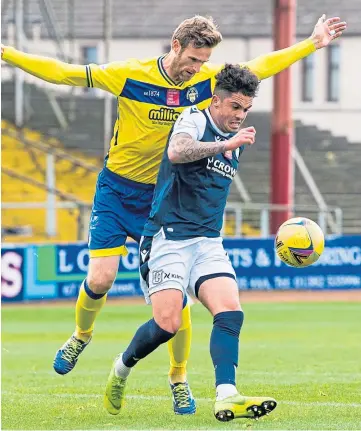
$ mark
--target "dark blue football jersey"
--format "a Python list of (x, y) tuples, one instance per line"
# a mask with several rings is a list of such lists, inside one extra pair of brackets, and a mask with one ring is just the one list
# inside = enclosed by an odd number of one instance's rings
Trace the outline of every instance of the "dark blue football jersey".
[(171, 137), (180, 133), (187, 133), (195, 140), (203, 142), (214, 142), (228, 139), (233, 135), (225, 133), (218, 129), (211, 117), (209, 110), (198, 110), (195, 106), (185, 110), (179, 117), (170, 133), (159, 171), (150, 214), (144, 229), (144, 236), (152, 236), (162, 228), (167, 239), (174, 240), (183, 240), (202, 236), (207, 237), (219, 237), (222, 226), (224, 210), (232, 181), (237, 172), (238, 164), (238, 159), (243, 150), (243, 147), (232, 152), (232, 160), (220, 154), (189, 163), (173, 164), (169, 160), (167, 152)]

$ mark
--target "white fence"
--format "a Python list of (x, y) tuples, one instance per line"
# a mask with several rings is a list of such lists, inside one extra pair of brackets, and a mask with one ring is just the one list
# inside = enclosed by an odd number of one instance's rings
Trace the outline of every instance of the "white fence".
[[(242, 229), (243, 224), (246, 223), (259, 228), (259, 237), (266, 238), (270, 236), (270, 223), (272, 212), (288, 210), (292, 212), (294, 217), (302, 216), (310, 218), (319, 224), (324, 233), (341, 234), (343, 230), (343, 221), (341, 208), (335, 207), (330, 207), (326, 206), (321, 209), (317, 206), (301, 205), (275, 205), (264, 203), (233, 203), (231, 202), (227, 204), (224, 219), (222, 234), (225, 237), (239, 237), (243, 236)], [(255, 229), (255, 236), (257, 236), (257, 229)]]
[[(335, 207), (327, 207), (321, 210), (316, 206), (295, 205), (291, 207), (284, 205), (273, 205), (262, 203), (235, 203), (229, 202), (226, 207), (222, 232), (222, 236), (229, 237), (256, 236), (266, 238), (270, 236), (270, 223), (272, 212), (277, 211), (291, 210), (294, 216), (305, 216), (310, 218), (317, 222), (325, 234), (341, 234), (343, 229), (342, 214), (342, 209)], [(57, 221), (58, 217), (58, 211), (65, 210), (77, 210), (77, 231), (75, 237), (70, 239), (73, 241), (78, 240), (86, 240), (88, 233), (88, 225), (91, 208), (91, 206), (80, 203), (65, 201), (50, 202), (8, 203), (2, 203), (2, 211), (22, 210), (27, 211), (46, 210), (46, 214), (44, 220), (44, 226), (42, 230), (50, 239), (56, 237), (62, 227)], [(31, 241), (32, 231), (30, 226), (17, 226), (21, 232), (25, 230), (28, 232), (27, 236)], [(251, 231), (245, 233), (244, 225), (248, 225)], [(330, 225), (328, 221), (331, 215), (334, 223)], [(3, 237), (6, 241), (6, 231), (3, 231)], [(6, 229), (7, 225), (2, 227)]]

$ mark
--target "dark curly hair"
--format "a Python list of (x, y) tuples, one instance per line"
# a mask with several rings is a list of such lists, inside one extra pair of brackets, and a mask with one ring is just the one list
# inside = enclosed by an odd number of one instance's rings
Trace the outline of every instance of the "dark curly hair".
[(216, 79), (215, 94), (219, 95), (220, 92), (235, 93), (241, 93), (246, 96), (251, 97), (255, 97), (257, 94), (260, 82), (258, 78), (249, 68), (245, 67), (241, 67), (240, 65), (226, 64), (222, 70), (216, 75)]

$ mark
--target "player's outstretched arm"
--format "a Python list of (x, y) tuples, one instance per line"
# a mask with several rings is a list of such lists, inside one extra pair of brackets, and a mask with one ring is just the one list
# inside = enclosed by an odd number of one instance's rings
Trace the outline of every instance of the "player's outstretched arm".
[(242, 129), (233, 137), (228, 140), (217, 142), (202, 142), (194, 140), (188, 133), (180, 133), (172, 136), (168, 149), (168, 156), (171, 163), (188, 163), (192, 162), (221, 153), (234, 150), (244, 145), (252, 145), (255, 141), (255, 136), (256, 130), (252, 127), (249, 127)]
[(88, 86), (86, 70), (85, 65), (76, 65), (70, 64), (54, 59), (42, 56), (28, 54), (17, 50), (11, 47), (1, 45), (1, 58), (10, 65), (20, 68), (26, 72), (48, 82), (56, 84), (61, 84), (73, 86)]
[(4, 61), (13, 66), (20, 68), (26, 72), (50, 83), (94, 88), (98, 88), (110, 92), (116, 96), (118, 96), (122, 88), (129, 73), (129, 69), (126, 62), (113, 62), (105, 65), (99, 66), (95, 64), (85, 65), (80, 65), (70, 64), (54, 59), (43, 56), (33, 55), (22, 52), (10, 47), (1, 45), (1, 56)]
[(347, 26), (345, 21), (343, 23), (339, 17), (335, 17), (327, 19), (325, 15), (321, 15), (314, 28), (312, 35), (307, 39), (287, 48), (264, 55), (258, 57), (244, 64), (262, 80), (278, 73), (287, 68), (297, 61), (309, 55), (318, 49), (325, 47), (334, 40), (340, 37)]

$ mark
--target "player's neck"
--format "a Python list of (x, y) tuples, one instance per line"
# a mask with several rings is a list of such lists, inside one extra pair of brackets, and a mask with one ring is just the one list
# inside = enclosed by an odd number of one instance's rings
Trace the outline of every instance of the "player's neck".
[(174, 59), (175, 59), (174, 55), (171, 51), (163, 57), (162, 62), (163, 68), (169, 77), (174, 83), (179, 84), (181, 81), (178, 75), (175, 74), (173, 70)]

